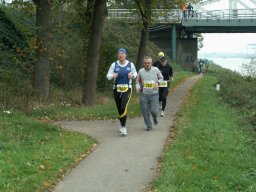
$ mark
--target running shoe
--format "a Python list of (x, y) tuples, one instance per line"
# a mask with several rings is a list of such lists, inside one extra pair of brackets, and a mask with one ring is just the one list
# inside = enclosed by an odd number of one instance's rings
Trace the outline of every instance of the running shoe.
[(164, 115), (164, 111), (161, 111), (160, 116), (164, 117), (165, 113)]
[(127, 135), (127, 131), (126, 127), (122, 127), (120, 130), (120, 134), (123, 136), (126, 136)]

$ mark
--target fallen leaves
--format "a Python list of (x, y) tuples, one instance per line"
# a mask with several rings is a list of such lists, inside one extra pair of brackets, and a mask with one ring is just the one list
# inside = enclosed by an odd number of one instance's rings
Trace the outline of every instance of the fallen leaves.
[(193, 162), (192, 167), (193, 172), (196, 168), (196, 166)]
[(39, 164), (39, 169), (41, 170), (45, 170), (45, 166), (41, 164), (40, 166)]

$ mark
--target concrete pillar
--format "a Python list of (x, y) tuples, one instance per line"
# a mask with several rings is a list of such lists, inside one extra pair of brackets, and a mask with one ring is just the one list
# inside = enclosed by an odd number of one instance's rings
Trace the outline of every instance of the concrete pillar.
[(237, 18), (238, 16), (237, 4), (237, 0), (229, 0), (230, 17), (233, 18)]
[(177, 44), (176, 39), (176, 35), (177, 37), (176, 32), (176, 26), (174, 25), (172, 25), (172, 34), (171, 43), (172, 47), (171, 45), (172, 49), (172, 59), (175, 63), (176, 59), (176, 42)]
[(181, 63), (182, 68), (189, 71), (196, 71), (197, 69), (197, 62), (196, 64), (197, 58), (197, 38), (188, 39), (184, 38), (185, 39), (181, 39), (177, 40), (177, 61), (180, 65)]

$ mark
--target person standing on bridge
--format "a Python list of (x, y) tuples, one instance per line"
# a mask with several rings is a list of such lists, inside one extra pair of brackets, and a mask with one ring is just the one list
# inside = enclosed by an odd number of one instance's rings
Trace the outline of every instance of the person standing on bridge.
[(186, 5), (184, 3), (182, 6), (183, 19), (187, 18), (186, 17)]
[(137, 93), (140, 93), (140, 105), (144, 120), (145, 123), (147, 128), (145, 129), (148, 131), (152, 130), (152, 123), (150, 119), (150, 113), (152, 114), (154, 125), (158, 125), (157, 115), (158, 117), (158, 97), (159, 99), (158, 90), (159, 84), (163, 81), (163, 77), (161, 73), (157, 67), (152, 66), (152, 58), (147, 56), (145, 56), (143, 60), (143, 63), (144, 67), (139, 70), (136, 82), (136, 89)]
[(127, 134), (126, 122), (127, 118), (127, 109), (132, 93), (132, 79), (135, 79), (137, 75), (137, 72), (133, 63), (127, 60), (126, 59), (127, 53), (126, 49), (122, 48), (121, 47), (118, 51), (118, 60), (112, 63), (108, 71), (107, 75), (107, 79), (109, 80), (114, 79), (113, 93), (116, 106), (118, 111), (120, 124), (121, 126), (119, 130), (119, 131), (122, 136), (126, 136)]
[(169, 92), (170, 84), (170, 79), (172, 82), (173, 78), (173, 71), (172, 67), (167, 61), (166, 57), (161, 57), (160, 60), (160, 64), (156, 65), (156, 66), (160, 71), (163, 76), (163, 81), (160, 83), (159, 88), (159, 106), (161, 111), (160, 115), (162, 116), (166, 115), (164, 114), (167, 101), (167, 97)]
[(187, 7), (188, 13), (188, 17), (193, 17), (194, 12), (193, 7), (190, 2)]

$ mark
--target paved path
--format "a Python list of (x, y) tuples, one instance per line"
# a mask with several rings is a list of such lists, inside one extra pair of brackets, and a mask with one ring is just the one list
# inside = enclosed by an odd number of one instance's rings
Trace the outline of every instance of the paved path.
[(168, 98), (165, 117), (159, 117), (159, 124), (154, 127), (152, 131), (145, 131), (145, 125), (142, 117), (132, 119), (128, 119), (127, 123), (128, 133), (127, 137), (121, 137), (117, 131), (119, 125), (118, 121), (81, 121), (55, 122), (58, 124), (69, 130), (83, 132), (95, 138), (99, 143), (98, 147), (89, 155), (72, 171), (67, 175), (63, 181), (58, 184), (54, 190), (54, 192), (143, 192), (150, 186), (150, 182), (153, 180), (158, 164), (158, 159), (161, 155), (162, 152), (176, 113), (181, 109), (184, 98), (190, 89), (200, 77), (199, 75), (188, 79), (178, 87), (175, 90)]

